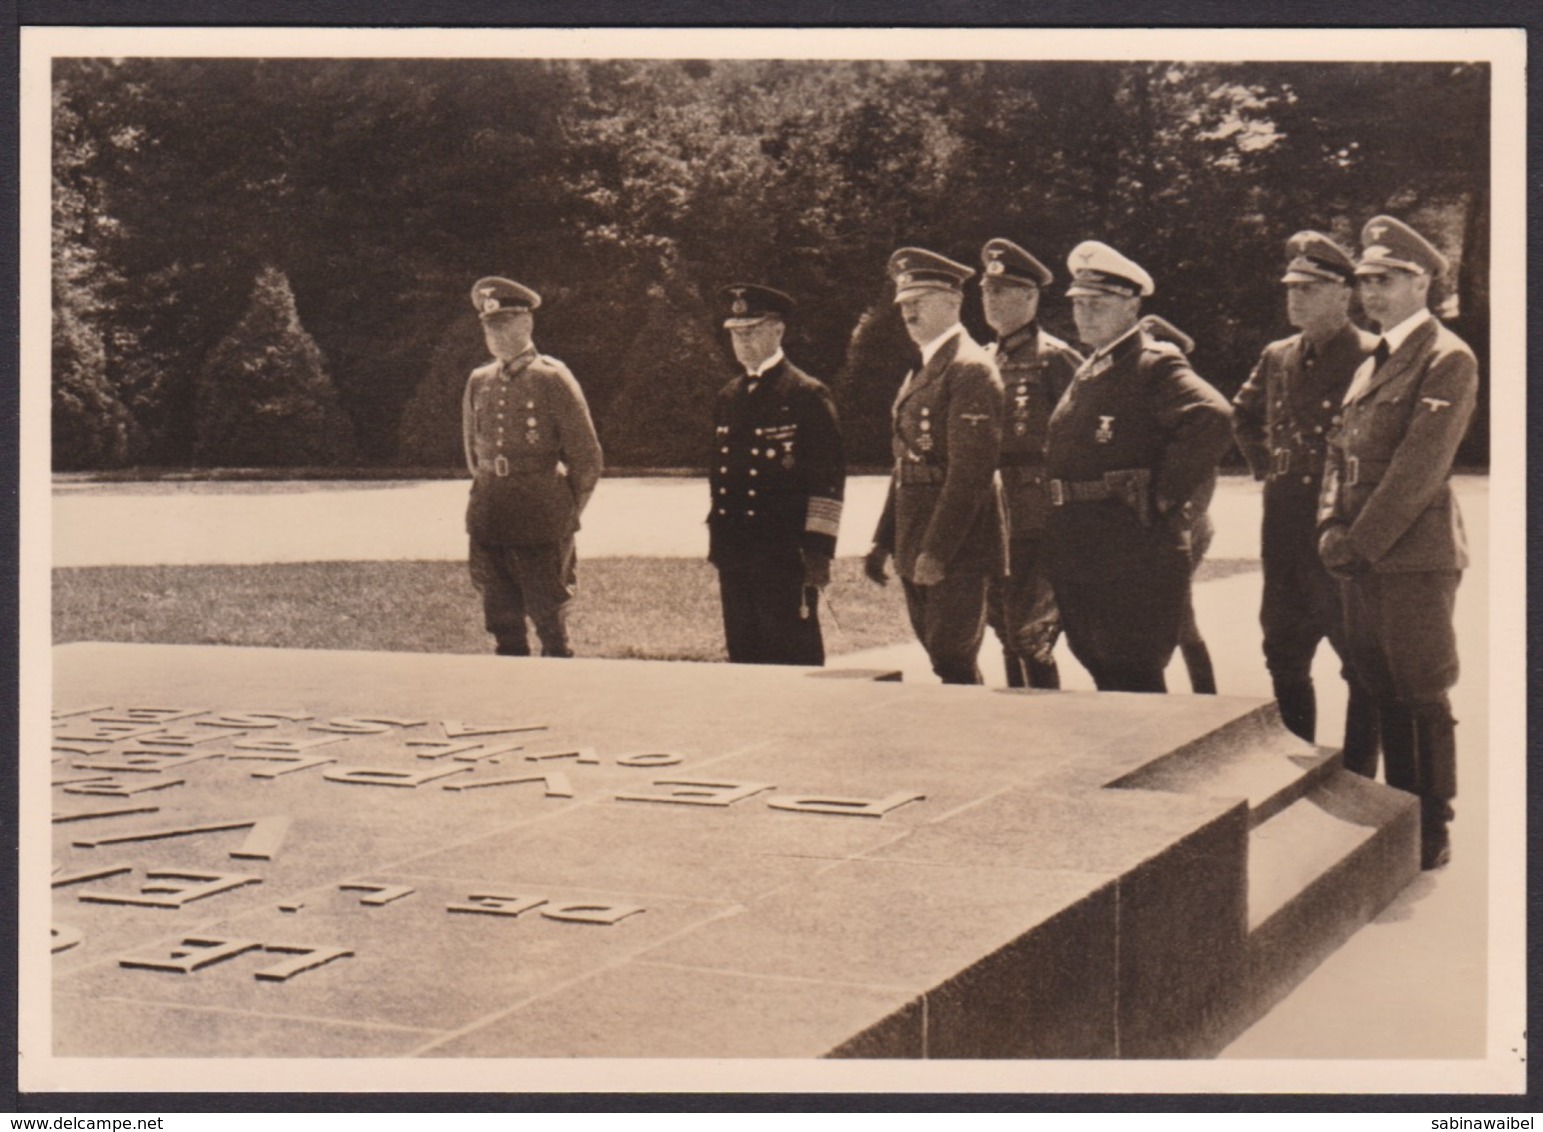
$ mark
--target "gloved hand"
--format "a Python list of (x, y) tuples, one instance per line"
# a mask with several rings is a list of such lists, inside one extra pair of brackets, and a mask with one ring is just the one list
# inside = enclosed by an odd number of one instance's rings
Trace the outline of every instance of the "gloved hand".
[(814, 587), (822, 590), (830, 584), (831, 576), (831, 558), (825, 555), (805, 550), (800, 551), (803, 569), (803, 584), (807, 587)]
[(886, 566), (889, 556), (889, 551), (879, 546), (874, 546), (865, 557), (863, 570), (866, 577), (873, 582), (880, 585), (886, 585), (889, 578)]
[(917, 558), (912, 579), (916, 585), (928, 586), (935, 585), (943, 581), (946, 573), (944, 564), (929, 552), (922, 552)]
[(1022, 656), (1039, 663), (1047, 663), (1053, 659), (1054, 649), (1061, 632), (1061, 625), (1058, 612), (1052, 612), (1023, 626), (1015, 643), (1017, 652)]
[(1341, 523), (1329, 527), (1320, 535), (1319, 544), (1320, 557), (1328, 571), (1337, 578), (1348, 579), (1366, 571), (1370, 564), (1355, 547), (1350, 537), (1348, 525)]

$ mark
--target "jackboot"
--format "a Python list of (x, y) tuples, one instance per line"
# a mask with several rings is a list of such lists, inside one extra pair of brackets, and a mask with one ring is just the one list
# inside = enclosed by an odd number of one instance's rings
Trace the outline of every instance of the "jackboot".
[(1213, 666), (1207, 645), (1202, 638), (1191, 641), (1181, 642), (1180, 649), (1187, 671), (1192, 691), (1197, 694), (1217, 694), (1217, 689)]
[(1310, 677), (1278, 677), (1273, 680), (1274, 690), (1283, 724), (1292, 733), (1309, 742), (1315, 741), (1316, 721), (1316, 699), (1314, 686)]
[(1345, 768), (1368, 778), (1376, 779), (1379, 760), (1379, 715), (1376, 703), (1364, 687), (1351, 679), (1348, 683), (1348, 697), (1342, 753), (1342, 762)]
[(1419, 704), (1410, 711), (1414, 727), (1419, 794), (1421, 798), (1421, 823), (1422, 869), (1429, 870), (1440, 868), (1450, 861), (1451, 852), (1447, 825), (1454, 815), (1450, 802), (1456, 792), (1455, 721), (1446, 702)]

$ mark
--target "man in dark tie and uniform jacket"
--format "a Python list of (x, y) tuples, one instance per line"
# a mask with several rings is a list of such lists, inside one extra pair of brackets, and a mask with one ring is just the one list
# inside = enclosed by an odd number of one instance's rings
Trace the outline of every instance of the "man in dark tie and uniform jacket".
[(1316, 736), (1316, 695), (1311, 673), (1314, 653), (1326, 637), (1341, 660), (1349, 688), (1342, 757), (1346, 768), (1375, 775), (1378, 750), (1377, 711), (1366, 690), (1350, 667), (1339, 581), (1327, 572), (1317, 552), (1317, 513), (1329, 436), (1340, 422), (1344, 396), (1357, 369), (1373, 349), (1376, 338), (1357, 327), (1348, 317), (1355, 267), (1352, 257), (1325, 234), (1304, 230), (1286, 241), (1286, 317), (1300, 332), (1269, 344), (1234, 401), (1234, 432), (1255, 479), (1264, 481), (1261, 538), (1263, 594), (1260, 612), (1264, 654), (1284, 725), (1310, 743)]
[(1362, 306), (1382, 331), (1374, 354), (1357, 371), (1343, 404), (1341, 425), (1331, 440), (1319, 514), (1319, 551), (1325, 565), (1342, 581), (1350, 664), (1377, 702), (1386, 782), (1420, 797), (1423, 868), (1439, 868), (1450, 859), (1449, 825), (1456, 789), (1455, 725), (1448, 694), (1460, 672), (1453, 619), (1456, 591), (1468, 558), (1460, 512), (1449, 482), (1455, 457), (1475, 410), (1479, 380), (1477, 362), (1468, 345), (1438, 322), (1428, 308), (1430, 282), (1448, 269), (1445, 257), (1414, 229), (1389, 216), (1377, 216), (1365, 225), (1356, 275)]
[(544, 657), (571, 657), (566, 616), (577, 586), (574, 534), (602, 471), (602, 452), (581, 388), (562, 361), (537, 353), (532, 343), (533, 313), (542, 300), (534, 290), (503, 277), (479, 279), (470, 292), (494, 360), (471, 373), (462, 399), (463, 437), (467, 466), (474, 477), (466, 516), (471, 579), (483, 598), (485, 625), (500, 655), (529, 656), (526, 617), (534, 623)]
[(974, 270), (931, 251), (903, 247), (891, 256), (888, 267), (907, 332), (921, 352), (921, 366), (907, 375), (894, 404), (892, 444), (895, 466), (885, 504), (864, 569), (871, 580), (886, 582), (885, 563), (892, 554), (904, 590), (910, 622), (943, 683), (982, 684), (977, 658), (984, 633), (987, 582), (1005, 572), (1006, 528), (996, 477), (1003, 423), (1003, 385), (990, 355), (966, 333), (959, 320), (964, 282), (975, 274)]
[(1041, 327), (1037, 319), (1041, 291), (1053, 282), (1053, 272), (1026, 250), (1003, 237), (987, 241), (982, 250), (981, 298), (985, 317), (998, 339), (986, 347), (998, 366), (1006, 397), (999, 468), (1009, 529), (1009, 574), (990, 581), (986, 621), (1002, 644), (1008, 687), (1060, 688), (1059, 674), (1052, 650), (1059, 635), (1059, 620), (1043, 560), (1043, 538), (1048, 501), (1044, 470), (1044, 445), (1049, 416), (1083, 359), (1077, 351)]
[(1136, 263), (1104, 243), (1086, 240), (1068, 256), (1074, 313), (1081, 339), (1093, 350), (1051, 416), (1045, 452), (1051, 507), (1047, 530), (1047, 559), (1068, 645), (1102, 691), (1166, 692), (1164, 670), (1176, 647), (1190, 597), (1192, 500), (1232, 440), (1228, 402), (1194, 372), (1177, 346), (1150, 338), (1138, 324), (1141, 299), (1155, 292), (1151, 276)]
[(709, 557), (718, 570), (728, 658), (730, 662), (821, 666), (825, 656), (819, 617), (819, 594), (829, 583), (843, 503), (845, 468), (842, 434), (828, 387), (788, 362), (781, 346), (794, 301), (782, 291), (759, 285), (736, 284), (723, 289), (724, 322), (743, 373), (721, 388), (714, 405), (715, 437), (710, 472)]

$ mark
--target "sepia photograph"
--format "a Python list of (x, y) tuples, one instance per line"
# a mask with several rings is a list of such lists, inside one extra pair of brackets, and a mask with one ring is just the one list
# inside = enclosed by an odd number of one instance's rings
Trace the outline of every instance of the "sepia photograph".
[(1525, 29), (29, 28), (21, 29), (20, 1087), (24, 1093), (822, 1092), (1522, 1094), (1526, 1089)]

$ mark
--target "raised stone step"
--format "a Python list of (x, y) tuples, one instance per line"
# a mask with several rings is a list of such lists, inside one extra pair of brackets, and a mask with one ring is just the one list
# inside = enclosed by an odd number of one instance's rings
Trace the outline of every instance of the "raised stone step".
[(1337, 752), (1315, 747), (1283, 728), (1276, 705), (1268, 702), (1160, 758), (1109, 783), (1110, 787), (1161, 791), (1213, 797), (1241, 797), (1248, 801), (1251, 826), (1258, 827), (1303, 797), (1339, 768)]
[(1309, 793), (1251, 832), (1248, 870), (1248, 979), (1255, 992), (1246, 999), (1252, 1016), (1239, 1020), (1244, 1027), (1261, 1016), (1345, 941), (1390, 904), (1396, 895), (1419, 874), (1419, 806), (1416, 798), (1341, 769), (1317, 784)]

